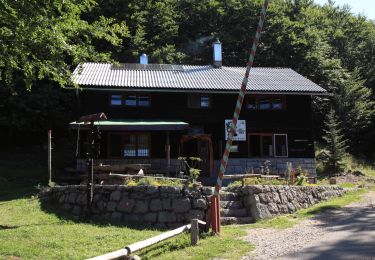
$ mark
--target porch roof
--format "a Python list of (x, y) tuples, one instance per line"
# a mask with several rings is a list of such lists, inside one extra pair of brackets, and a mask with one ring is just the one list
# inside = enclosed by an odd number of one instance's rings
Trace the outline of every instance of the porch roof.
[[(173, 131), (184, 130), (189, 128), (189, 124), (185, 122), (180, 121), (162, 120), (145, 120), (123, 119), (110, 119), (112, 120), (95, 121), (93, 125), (99, 125), (101, 130), (124, 131)], [(73, 129), (80, 129), (85, 130), (89, 129), (89, 124), (81, 122), (79, 124), (75, 121), (70, 123), (70, 127)]]

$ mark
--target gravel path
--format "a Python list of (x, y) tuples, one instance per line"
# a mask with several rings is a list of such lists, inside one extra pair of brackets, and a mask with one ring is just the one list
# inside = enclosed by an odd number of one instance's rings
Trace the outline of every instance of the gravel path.
[(316, 216), (316, 217), (304, 220), (291, 228), (279, 230), (280, 229), (269, 229), (265, 228), (248, 230), (248, 235), (244, 239), (250, 243), (255, 244), (256, 248), (246, 256), (242, 258), (243, 260), (254, 259), (279, 259), (286, 255), (289, 255), (307, 248), (315, 241), (321, 240), (333, 233), (336, 225), (358, 214), (367, 208), (375, 206), (375, 192), (371, 192), (364, 195), (364, 199), (362, 201), (353, 203), (340, 209), (327, 211)]

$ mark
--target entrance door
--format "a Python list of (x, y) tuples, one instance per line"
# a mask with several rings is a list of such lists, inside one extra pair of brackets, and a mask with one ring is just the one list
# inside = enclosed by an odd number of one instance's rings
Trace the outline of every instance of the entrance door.
[(209, 176), (209, 150), (208, 143), (207, 141), (197, 140), (198, 149), (198, 157), (203, 160), (199, 163), (201, 171), (201, 176)]

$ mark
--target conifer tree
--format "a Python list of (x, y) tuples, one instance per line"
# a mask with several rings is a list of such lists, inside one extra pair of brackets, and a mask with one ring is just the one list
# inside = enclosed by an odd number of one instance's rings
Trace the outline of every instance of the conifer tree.
[(342, 167), (342, 160), (347, 148), (347, 141), (342, 133), (340, 126), (340, 123), (334, 110), (331, 107), (331, 109), (327, 116), (325, 123), (324, 135), (323, 138), (326, 143), (327, 157), (327, 165), (330, 170), (335, 171), (339, 171)]

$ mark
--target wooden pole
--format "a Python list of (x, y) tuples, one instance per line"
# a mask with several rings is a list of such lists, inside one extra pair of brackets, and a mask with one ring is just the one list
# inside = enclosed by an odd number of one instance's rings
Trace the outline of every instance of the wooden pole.
[(170, 170), (170, 133), (168, 130), (166, 133), (166, 152), (167, 166), (169, 172)]
[(199, 226), (198, 219), (192, 219), (191, 222), (191, 245), (195, 246), (196, 245), (198, 244), (199, 240)]
[(50, 130), (48, 130), (48, 165), (49, 181), (49, 185), (52, 181), (52, 141), (51, 143), (52, 135), (52, 131)]

